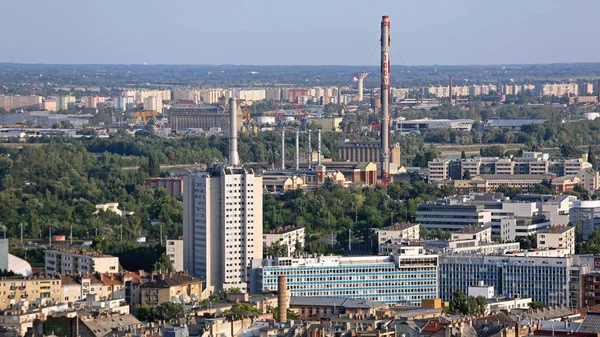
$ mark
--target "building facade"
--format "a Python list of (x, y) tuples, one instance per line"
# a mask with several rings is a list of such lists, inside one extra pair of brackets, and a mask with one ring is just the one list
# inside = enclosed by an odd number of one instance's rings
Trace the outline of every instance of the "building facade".
[[(347, 139), (339, 140), (338, 149), (338, 160), (342, 161), (357, 162), (370, 162), (377, 163), (381, 161), (381, 144), (378, 142), (351, 142)], [(395, 164), (400, 168), (400, 155), (401, 155), (399, 142), (390, 146), (390, 162)]]
[(179, 196), (183, 194), (183, 178), (179, 177), (172, 177), (168, 178), (149, 178), (144, 181), (144, 185), (150, 187), (154, 190), (160, 188), (166, 189), (169, 195), (175, 196)]
[(166, 254), (169, 258), (173, 267), (175, 272), (184, 271), (184, 257), (183, 259), (184, 245), (183, 240), (179, 239), (180, 240), (166, 240)]
[(202, 281), (195, 278), (182, 272), (175, 273), (164, 273), (156, 275), (152, 275), (152, 279), (141, 286), (141, 303), (155, 308), (158, 304), (165, 302), (174, 302), (186, 304), (194, 301), (198, 301), (202, 299)]
[(557, 225), (559, 226), (551, 226), (545, 230), (537, 232), (537, 248), (541, 249), (550, 248), (554, 248), (567, 249), (571, 254), (575, 254), (575, 227), (573, 226)]
[[(218, 104), (176, 104), (171, 107), (169, 122), (172, 129), (176, 131), (184, 131), (187, 129), (201, 129), (208, 132), (212, 128), (218, 128), (228, 135), (230, 115), (225, 109), (225, 108)], [(241, 109), (238, 109), (237, 118), (237, 124), (238, 126), (242, 125), (242, 114)]]
[(45, 274), (70, 274), (105, 273), (119, 273), (119, 258), (94, 252), (65, 250), (45, 250)]
[(315, 296), (353, 298), (376, 301), (392, 304), (420, 305), (422, 299), (435, 299), (438, 295), (437, 274), (438, 270), (437, 263), (438, 259), (437, 255), (398, 255), (394, 256), (364, 256), (358, 257), (324, 256), (313, 258), (279, 258), (271, 260), (258, 260), (253, 262), (254, 278), (251, 292), (277, 291), (277, 276), (286, 276), (288, 289), (291, 296)]
[(61, 302), (62, 287), (60, 277), (56, 276), (42, 276), (38, 277), (4, 277), (0, 279), (0, 310), (3, 310), (22, 301), (29, 303), (57, 303)]
[(600, 200), (580, 201), (578, 200), (573, 203), (573, 205), (569, 211), (569, 219), (572, 224), (580, 223), (582, 225), (583, 235), (584, 240), (587, 240), (593, 234), (596, 227), (600, 226)]
[(297, 252), (297, 248), (301, 248), (301, 252), (305, 244), (305, 227), (297, 227), (288, 226), (284, 227), (280, 227), (263, 234), (263, 249), (265, 254), (269, 246), (276, 243), (280, 245), (285, 246), (285, 255), (283, 256), (289, 257), (293, 256)]
[(474, 226), (479, 227), (491, 223), (491, 212), (485, 209), (484, 205), (474, 205), (452, 204), (441, 201), (440, 202), (421, 204), (418, 207), (416, 213), (416, 222), (422, 226), (430, 230), (439, 228), (443, 230), (456, 231), (461, 230), (467, 227)]
[(416, 223), (398, 223), (381, 229), (377, 233), (379, 245), (386, 242), (398, 242), (420, 240), (420, 225)]
[(249, 280), (249, 267), (252, 260), (262, 258), (263, 251), (262, 224), (262, 204), (263, 198), (262, 177), (255, 174), (252, 170), (234, 166), (217, 166), (203, 172), (197, 172), (184, 177), (184, 213), (183, 218), (184, 268), (204, 282), (209, 293), (235, 287), (246, 291)]

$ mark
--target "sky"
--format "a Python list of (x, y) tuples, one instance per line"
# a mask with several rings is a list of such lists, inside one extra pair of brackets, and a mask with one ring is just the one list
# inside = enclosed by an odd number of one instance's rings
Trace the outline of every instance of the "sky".
[(600, 62), (600, 44), (597, 21), (600, 16), (600, 0), (505, 0), (501, 1), (473, 0), (384, 1), (374, 0), (145, 0), (4, 0), (0, 31), (0, 62), (73, 64), (217, 64), (268, 65), (377, 65), (379, 61), (380, 22), (382, 15), (389, 15), (391, 23), (392, 63), (403, 65), (442, 65)]

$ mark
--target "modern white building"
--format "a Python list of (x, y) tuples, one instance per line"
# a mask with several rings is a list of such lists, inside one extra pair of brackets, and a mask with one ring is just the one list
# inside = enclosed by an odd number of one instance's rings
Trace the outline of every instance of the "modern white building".
[(387, 242), (398, 242), (420, 240), (420, 225), (417, 223), (396, 223), (396, 224), (377, 230), (378, 242), (381, 244)]
[(537, 247), (541, 249), (548, 248), (554, 248), (567, 249), (571, 254), (575, 254), (575, 227), (573, 226), (557, 225), (559, 226), (552, 226), (545, 230), (541, 231), (537, 233)]
[(287, 226), (285, 227), (280, 227), (263, 234), (263, 249), (266, 254), (268, 247), (276, 243), (285, 247), (285, 256), (289, 257), (294, 255), (297, 249), (296, 248), (304, 247), (305, 243), (305, 227), (297, 227)]
[(264, 291), (277, 291), (277, 276), (286, 276), (288, 289), (291, 296), (297, 296), (357, 298), (367, 300), (378, 301), (390, 304), (419, 305), (423, 299), (433, 299), (438, 298), (437, 255), (421, 255), (412, 250), (403, 255), (385, 256), (322, 256), (314, 258), (284, 258), (257, 260), (253, 262), (253, 279), (251, 292), (256, 293)]
[(166, 240), (166, 254), (169, 258), (173, 266), (175, 272), (184, 271), (183, 254), (183, 240)]
[(533, 235), (550, 227), (551, 223), (544, 216), (528, 217), (516, 217), (512, 216), (501, 219), (501, 239), (504, 241), (514, 241), (521, 237), (527, 237)]
[(492, 233), (491, 226), (470, 226), (458, 231), (452, 233), (451, 238), (453, 240), (476, 240), (482, 242), (492, 242)]
[(470, 226), (480, 226), (490, 224), (492, 219), (491, 212), (485, 209), (484, 205), (474, 205), (454, 204), (447, 200), (432, 203), (420, 204), (416, 212), (416, 222), (421, 224), (424, 227), (430, 230), (438, 228), (444, 230), (457, 231)]
[(577, 200), (577, 196), (567, 195), (559, 195), (541, 204), (541, 213), (550, 221), (552, 225), (567, 225), (569, 222), (569, 216), (571, 208)]

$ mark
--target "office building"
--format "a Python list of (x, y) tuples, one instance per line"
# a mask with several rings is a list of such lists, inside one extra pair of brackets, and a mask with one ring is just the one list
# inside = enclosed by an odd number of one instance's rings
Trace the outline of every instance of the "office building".
[(600, 226), (600, 200), (580, 201), (578, 200), (573, 203), (573, 205), (569, 211), (569, 219), (572, 224), (580, 223), (582, 227), (583, 235), (584, 240), (587, 240), (593, 234), (596, 227)]
[[(357, 162), (370, 162), (377, 163), (381, 161), (381, 146), (380, 142), (351, 142), (347, 139), (340, 139), (338, 146), (338, 160), (342, 161)], [(400, 155), (401, 155), (399, 142), (390, 146), (390, 162), (395, 164), (400, 168)]]
[(112, 256), (94, 252), (69, 250), (65, 249), (60, 249), (56, 250), (45, 250), (45, 274), (52, 274), (56, 273), (61, 274), (82, 274), (99, 272), (100, 273), (117, 273), (119, 268), (119, 258)]
[[(225, 109), (225, 108), (217, 104), (176, 104), (172, 106), (169, 121), (171, 128), (176, 131), (184, 131), (187, 129), (201, 129), (204, 131), (208, 131), (212, 128), (218, 128), (223, 132), (227, 133), (229, 129), (230, 114)], [(242, 125), (242, 114), (239, 108), (236, 117), (237, 115), (237, 124), (238, 126)]]
[(437, 255), (413, 255), (409, 254), (404, 255), (386, 256), (362, 256), (358, 257), (328, 256), (322, 256), (314, 258), (282, 258), (259, 260), (253, 262), (253, 280), (251, 290), (254, 293), (277, 290), (277, 276), (286, 276), (290, 296), (329, 297), (354, 298), (381, 302), (390, 304), (419, 305), (423, 299), (434, 299), (438, 297), (437, 284)]
[(511, 297), (530, 298), (534, 301), (539, 301), (549, 306), (561, 305), (573, 308), (581, 307), (581, 276), (589, 271), (589, 266), (580, 264), (578, 257), (570, 255), (559, 257), (551, 254), (539, 256), (530, 256), (526, 253), (517, 253), (515, 254), (491, 255), (450, 255), (440, 256), (440, 270), (439, 274), (440, 296), (444, 301), (449, 301), (454, 291), (461, 290), (467, 294), (468, 286), (476, 286), (481, 282), (494, 287), (495, 294)]
[(417, 223), (396, 223), (394, 225), (382, 228), (377, 231), (378, 240), (379, 244), (387, 242), (397, 242), (414, 241), (420, 239), (420, 225)]
[[(492, 242), (485, 242), (474, 239), (464, 239), (462, 240), (431, 240), (423, 241), (422, 246), (427, 250), (439, 254), (450, 253), (454, 254), (458, 253), (473, 254), (501, 254), (505, 252), (517, 251), (520, 250), (520, 243), (516, 242), (506, 242), (502, 243)], [(389, 247), (383, 247), (379, 245), (380, 254), (385, 250), (389, 251)], [(390, 253), (396, 253), (393, 249)]]
[(188, 304), (193, 301), (197, 302), (202, 299), (202, 281), (195, 278), (183, 272), (177, 272), (175, 273), (164, 273), (156, 275), (153, 274), (151, 280), (141, 285), (141, 299), (142, 305), (147, 305), (154, 309), (159, 303), (169, 302), (174, 302), (182, 304)]
[[(214, 166), (205, 171), (198, 171), (184, 177), (183, 235), (184, 239), (184, 268), (194, 276), (203, 281), (209, 293), (217, 292), (231, 288), (239, 288), (243, 291), (247, 291), (249, 280), (249, 268), (252, 260), (262, 258), (263, 251), (262, 228), (262, 204), (263, 198), (262, 177), (255, 174), (253, 170), (240, 165), (237, 147), (237, 126), (233, 117), (230, 127), (229, 164)], [(238, 111), (235, 98), (231, 98), (229, 116), (234, 116)]]
[(278, 244), (285, 247), (285, 252), (284, 256), (289, 257), (293, 256), (298, 250), (302, 251), (305, 244), (305, 227), (298, 227), (286, 226), (284, 227), (279, 227), (270, 231), (267, 233), (263, 234), (263, 248), (265, 256), (269, 247), (274, 244)]
[(549, 200), (542, 203), (541, 208), (541, 213), (551, 224), (556, 225), (567, 225), (569, 222), (569, 216), (570, 210), (577, 198), (576, 196), (568, 195), (558, 195)]
[(177, 240), (166, 240), (166, 254), (169, 258), (174, 269), (175, 272), (184, 271), (183, 246), (183, 240), (179, 239)]
[(0, 289), (3, 289), (0, 293), (0, 310), (3, 310), (13, 305), (23, 302), (30, 304), (61, 303), (62, 288), (60, 276), (34, 276), (32, 277), (4, 277), (0, 279)]
[(491, 212), (485, 209), (484, 205), (465, 205), (458, 203), (453, 203), (448, 200), (441, 200), (436, 202), (431, 202), (419, 205), (416, 212), (416, 222), (429, 230), (437, 229), (453, 231), (461, 230), (467, 227), (474, 226), (479, 227), (484, 225), (491, 224)]
[(34, 95), (29, 96), (13, 95), (0, 95), (0, 107), (8, 112), (14, 109), (39, 109), (42, 105), (43, 97)]
[(552, 226), (544, 230), (537, 232), (537, 248), (541, 249), (550, 248), (554, 248), (567, 249), (571, 254), (575, 254), (575, 226), (558, 225), (556, 226)]

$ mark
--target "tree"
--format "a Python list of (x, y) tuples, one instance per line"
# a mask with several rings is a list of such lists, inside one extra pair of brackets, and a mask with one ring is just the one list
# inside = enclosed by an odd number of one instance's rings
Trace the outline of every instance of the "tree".
[(151, 311), (148, 305), (146, 304), (140, 304), (142, 305), (138, 305), (136, 311), (136, 318), (137, 318), (141, 321), (146, 321), (150, 317)]
[(228, 310), (223, 314), (226, 316), (233, 316), (237, 319), (241, 319), (249, 315), (253, 314), (260, 313), (260, 310), (250, 304), (246, 303), (238, 303), (234, 305), (233, 305), (230, 310)]
[(532, 186), (531, 186), (529, 190), (529, 193), (534, 194), (555, 194), (555, 193), (552, 189), (548, 187), (543, 184), (536, 184)]
[(457, 313), (466, 314), (468, 313), (467, 302), (467, 297), (462, 290), (457, 290), (453, 292), (450, 302), (449, 307), (449, 312), (453, 314)]
[(594, 170), (597, 170), (597, 158), (594, 152), (591, 144), (589, 145), (588, 154), (588, 162), (593, 165), (592, 166)]
[(170, 321), (177, 318), (184, 317), (185, 315), (183, 305), (177, 303), (167, 302), (163, 302), (156, 307), (155, 312), (157, 317), (166, 321)]
[(475, 297), (473, 296), (469, 296), (468, 295), (466, 304), (467, 310), (467, 315), (477, 316), (479, 311), (479, 307)]
[(148, 157), (148, 175), (151, 177), (158, 177), (160, 174), (160, 169), (159, 162), (154, 153), (151, 153)]
[(531, 309), (539, 309), (547, 307), (544, 303), (537, 301), (532, 301), (529, 305)]
[(477, 296), (476, 299), (477, 307), (478, 309), (475, 315), (480, 316), (480, 315), (484, 315), (486, 313), (487, 305), (487, 299), (483, 296)]
[(229, 288), (227, 291), (228, 294), (242, 294), (242, 290), (241, 289), (237, 287), (232, 287), (234, 288)]
[(156, 271), (163, 273), (169, 273), (174, 271), (174, 268), (171, 261), (167, 255), (163, 254), (159, 259), (153, 266), (153, 270)]
[[(271, 313), (273, 315), (273, 319), (277, 321), (279, 320), (279, 311), (278, 307), (269, 307), (271, 306), (267, 307), (267, 312)], [(299, 319), (299, 314), (296, 312), (288, 308), (286, 311), (286, 315), (289, 320), (295, 320)]]
[(470, 180), (471, 178), (470, 170), (469, 169), (465, 169), (465, 171), (464, 171), (462, 179), (465, 180)]

